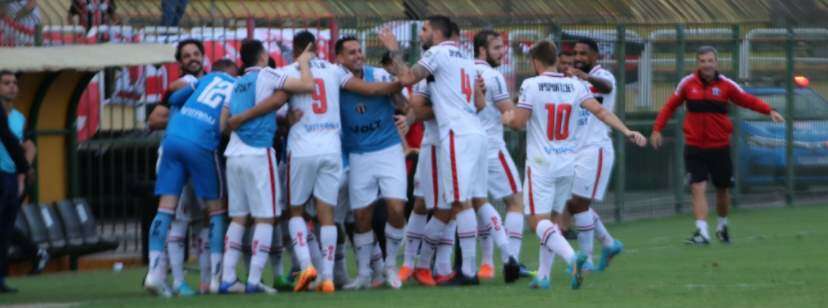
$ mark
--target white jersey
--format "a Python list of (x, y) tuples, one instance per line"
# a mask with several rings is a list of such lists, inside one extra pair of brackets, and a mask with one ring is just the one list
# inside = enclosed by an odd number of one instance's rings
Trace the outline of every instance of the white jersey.
[(191, 74), (187, 74), (185, 75), (180, 77), (178, 80), (182, 80), (188, 84), (189, 85), (194, 84), (198, 82), (198, 78), (195, 76)]
[(577, 138), (577, 110), (581, 103), (593, 97), (585, 85), (576, 79), (563, 77), (563, 74), (547, 72), (539, 76), (524, 80), (520, 89), (520, 96), (517, 107), (531, 110), (527, 131), (527, 163), (542, 168), (544, 172), (564, 176), (573, 174), (576, 149), (579, 144)]
[[(586, 126), (581, 130), (582, 138), (581, 136), (582, 146), (612, 143), (610, 136), (611, 128), (597, 118), (585, 109), (580, 108), (579, 124)], [(594, 96), (602, 105), (607, 111), (614, 112), (616, 91), (616, 81), (613, 74), (599, 65), (595, 65), (588, 74), (590, 75), (610, 81), (613, 90), (607, 94), (599, 93), (591, 84), (586, 81), (581, 80), (588, 88)]]
[[(253, 82), (254, 90), (254, 105), (256, 105), (273, 95), (275, 91), (283, 89), (287, 76), (283, 70), (266, 67), (250, 67), (245, 70), (245, 74), (249, 74), (258, 71), (258, 74)], [(226, 149), (224, 153), (225, 156), (262, 155), (266, 155), (269, 148), (255, 147), (245, 144), (235, 132), (232, 132)], [(249, 85), (240, 84), (240, 81), (246, 80), (243, 75), (241, 78), (237, 78), (235, 89), (238, 90), (242, 87), (251, 86)]]
[(441, 138), (449, 137), (449, 131), (453, 131), (455, 135), (466, 135), (471, 134), (486, 135), (477, 115), (474, 99), (474, 82), (476, 71), (473, 61), (464, 55), (453, 41), (446, 41), (431, 47), (417, 63), (429, 71), (435, 80), (431, 86), (431, 100), (433, 104), (435, 116), (438, 124)]
[[(339, 66), (323, 60), (314, 58), (310, 62), (311, 71), (316, 84), (315, 89), (312, 93), (292, 95), (289, 101), (290, 108), (300, 110), (303, 114), (300, 120), (291, 127), (288, 137), (288, 149), (293, 157), (303, 157), (327, 154), (341, 154), (341, 127), (339, 95), (341, 89), (353, 76), (350, 72)], [(283, 68), (289, 77), (301, 78), (298, 64), (295, 63)]]
[(501, 120), (501, 113), (495, 103), (500, 101), (509, 99), (510, 97), (503, 75), (498, 71), (489, 65), (486, 61), (476, 60), (475, 63), (477, 69), (477, 73), (482, 76), (486, 87), (486, 95), (485, 93), (486, 104), (485, 108), (479, 113), (480, 120), (489, 140), (489, 148), (499, 148), (497, 145), (503, 143), (503, 126)]
[[(427, 145), (434, 145), (439, 144), (439, 127), (435, 119), (423, 121), (424, 131), (423, 138), (421, 143), (421, 147)], [(428, 83), (428, 81), (424, 79), (414, 85), (413, 90), (413, 95), (417, 96), (421, 96), (431, 101), (431, 87)]]

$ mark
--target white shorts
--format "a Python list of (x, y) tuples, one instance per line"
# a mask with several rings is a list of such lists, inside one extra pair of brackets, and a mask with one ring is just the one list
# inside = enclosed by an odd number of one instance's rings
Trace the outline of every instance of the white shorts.
[(487, 184), (489, 195), (495, 200), (499, 200), (518, 193), (521, 191), (521, 186), (520, 177), (517, 168), (504, 143), (500, 142), (499, 144), (489, 144), (489, 152), (487, 156), (488, 165)]
[(349, 153), (350, 171), (348, 181), (348, 187), (351, 209), (356, 210), (364, 208), (376, 201), (380, 197), (387, 199), (407, 200), (407, 185), (405, 159), (402, 147), (399, 143), (380, 150), (366, 153)]
[(561, 176), (558, 174), (550, 174), (550, 172), (544, 172), (543, 168), (538, 168), (527, 162), (526, 169), (526, 178), (524, 182), (524, 190), (523, 199), (525, 205), (524, 212), (527, 215), (535, 215), (550, 214), (551, 212), (562, 213), (565, 207), (566, 202), (570, 198), (571, 194), (573, 180), (573, 176)]
[(350, 212), (351, 208), (350, 206), (351, 202), (349, 200), (349, 184), (350, 167), (345, 167), (343, 171), (343, 175), (340, 182), (338, 190), (337, 204), (334, 210), (334, 219), (335, 223), (341, 224), (347, 222), (352, 216)]
[(445, 202), (440, 194), (441, 188), (438, 170), (438, 160), (439, 146), (435, 145), (423, 145), (420, 149), (418, 157), (418, 161), (414, 177), (414, 184), (413, 195), (424, 199), (426, 208), (430, 209), (445, 208)]
[(234, 217), (243, 217), (249, 215), (255, 218), (273, 218), (281, 215), (281, 208), (278, 203), (281, 188), (279, 182), (277, 165), (273, 149), (268, 149), (266, 155), (255, 155), (231, 156), (227, 158), (228, 199), (229, 203), (229, 216)]
[(450, 206), (451, 203), (468, 201), (472, 198), (487, 198), (486, 182), (487, 172), (487, 163), (486, 154), (487, 138), (482, 135), (455, 135), (451, 130), (449, 136), (441, 141), (440, 147), (441, 151), (438, 157), (439, 166), (438, 170), (443, 190), (442, 196), (445, 201), (445, 206)]
[(287, 162), (287, 171), (289, 179), (287, 184), (288, 198), (291, 206), (298, 207), (304, 206), (311, 196), (311, 195), (332, 206), (336, 206), (340, 183), (342, 176), (342, 158), (340, 153), (300, 157), (294, 157), (289, 152)]
[(578, 196), (599, 201), (603, 200), (610, 179), (614, 161), (614, 150), (611, 143), (600, 145), (592, 145), (581, 148), (578, 152), (575, 164), (575, 177), (573, 185), (572, 193)]

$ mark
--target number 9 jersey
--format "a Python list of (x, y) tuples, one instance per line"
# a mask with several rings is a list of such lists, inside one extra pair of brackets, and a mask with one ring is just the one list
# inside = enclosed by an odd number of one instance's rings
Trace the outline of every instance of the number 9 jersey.
[(517, 107), (531, 110), (531, 115), (527, 130), (527, 165), (532, 165), (546, 173), (558, 176), (572, 176), (574, 172), (574, 159), (579, 142), (575, 129), (580, 129), (576, 123), (578, 115), (576, 111), (581, 103), (593, 97), (584, 84), (573, 78), (567, 78), (558, 73), (546, 72), (538, 76), (527, 79), (522, 83)]

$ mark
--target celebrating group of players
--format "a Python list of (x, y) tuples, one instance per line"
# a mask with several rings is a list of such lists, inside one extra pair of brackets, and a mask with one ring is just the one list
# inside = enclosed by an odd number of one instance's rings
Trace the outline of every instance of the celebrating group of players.
[[(176, 57), (187, 76), (173, 84), (166, 108), (156, 108), (150, 118), (151, 125), (167, 129), (159, 152), (156, 192), (160, 197), (158, 212), (152, 223), (149, 238), (149, 270), (143, 285), (150, 292), (164, 296), (195, 294), (183, 280), (183, 244), (194, 203), (208, 208), (209, 225), (199, 233), (202, 255), (201, 293), (273, 293), (277, 290), (262, 283), (262, 272), (270, 259), (277, 285), (282, 284), (281, 247), (290, 247), (294, 271), (293, 291), (315, 290), (331, 294), (336, 288), (363, 289), (385, 284), (396, 289), (412, 277), (422, 285), (475, 285), (479, 278), (494, 278), (493, 248), (500, 250), (505, 282), (514, 282), (525, 272), (519, 262), (525, 216), (540, 240), (539, 266), (530, 287), (549, 289), (549, 275), (556, 255), (568, 263), (572, 289), (580, 288), (584, 271), (603, 270), (624, 247), (609, 234), (589, 202), (603, 199), (615, 155), (608, 129), (614, 128), (638, 146), (645, 146), (646, 138), (629, 129), (613, 114), (616, 86), (613, 75), (596, 63), (599, 51), (595, 42), (586, 39), (574, 44), (574, 52), (560, 53), (553, 42), (539, 41), (528, 51), (536, 76), (523, 81), (516, 105), (512, 100), (503, 77), (497, 70), (505, 53), (500, 33), (484, 29), (475, 35), (473, 59), (458, 48), (459, 28), (446, 16), (433, 16), (425, 19), (420, 36), (424, 54), (411, 68), (404, 63), (396, 37), (386, 28), (378, 36), (389, 52), (383, 68), (365, 65), (361, 42), (352, 37), (343, 37), (335, 43), (336, 65), (315, 57), (315, 38), (310, 32), (298, 32), (293, 38), (294, 63), (281, 68), (268, 67), (268, 55), (261, 41), (243, 41), (240, 51), (244, 72), (237, 78), (214, 65), (212, 73), (202, 74), (203, 49), (197, 40), (179, 42)], [(400, 134), (415, 122), (422, 122), (425, 129), (414, 178), (414, 209), (406, 220), (407, 183), (404, 146)], [(503, 126), (527, 131), (525, 174), (523, 183), (503, 140)], [(345, 275), (342, 222), (354, 220), (352, 246), (355, 250), (358, 276), (352, 280)], [(577, 254), (563, 236), (557, 222), (564, 212), (571, 215), (580, 248)], [(374, 207), (381, 200), (387, 211), (384, 233), (384, 252), (372, 227)], [(245, 252), (251, 253), (246, 284), (236, 277), (237, 262)], [(450, 264), (455, 240), (459, 241), (461, 264), (456, 273)], [(288, 131), (282, 155), (273, 149), (278, 131)], [(594, 236), (604, 247), (595, 267), (592, 260)], [(230, 134), (222, 165), (218, 150), (223, 134)], [(507, 210), (504, 220), (489, 201), (503, 200)], [(226, 227), (223, 191), (227, 187), (230, 222)], [(250, 217), (254, 226), (251, 239), (244, 239)], [(477, 267), (477, 243), (481, 243), (482, 265)], [(165, 282), (168, 269), (174, 275), (172, 288)], [(402, 266), (397, 266), (400, 247), (405, 246)]]

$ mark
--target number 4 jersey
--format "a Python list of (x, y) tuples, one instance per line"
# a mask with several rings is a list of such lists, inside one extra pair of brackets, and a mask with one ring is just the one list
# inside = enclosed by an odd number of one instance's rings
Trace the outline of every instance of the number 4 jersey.
[[(288, 138), (288, 148), (293, 157), (302, 157), (329, 154), (336, 154), (341, 153), (341, 125), (339, 96), (340, 90), (353, 76), (350, 72), (339, 66), (320, 59), (312, 59), (310, 63), (311, 71), (316, 84), (314, 92), (307, 94), (293, 94), (289, 101), (291, 110), (299, 109), (303, 114), (300, 120), (291, 127)], [(301, 78), (298, 64), (295, 63), (285, 68), (286, 75), (296, 78)]]
[(576, 126), (577, 112), (575, 112), (581, 103), (593, 97), (584, 84), (573, 78), (566, 78), (562, 74), (547, 72), (535, 77), (527, 79), (522, 83), (520, 90), (521, 94), (517, 106), (531, 111), (527, 132), (527, 164), (531, 164), (552, 174), (567, 176), (574, 173), (573, 164), (578, 143), (576, 129), (580, 129)]
[(229, 106), (230, 99), (234, 88), (235, 78), (225, 73), (211, 73), (203, 77), (195, 84), (176, 91), (170, 98), (170, 103), (173, 108), (180, 108), (180, 111), (171, 117), (167, 131), (167, 136), (175, 136), (192, 142), (208, 150), (215, 150), (220, 142), (220, 120), (222, 109)]

